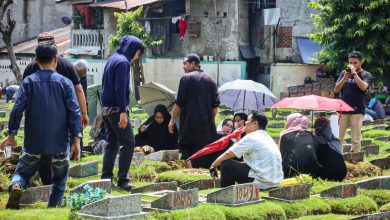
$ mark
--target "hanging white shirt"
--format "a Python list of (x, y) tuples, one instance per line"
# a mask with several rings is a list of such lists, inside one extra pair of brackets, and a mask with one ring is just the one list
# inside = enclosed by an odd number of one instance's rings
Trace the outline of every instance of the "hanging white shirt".
[(244, 162), (251, 168), (249, 172), (248, 177), (254, 178), (259, 185), (259, 189), (265, 189), (279, 186), (283, 179), (282, 161), (281, 154), (275, 142), (272, 138), (266, 131), (262, 130), (258, 130), (248, 134), (238, 142), (233, 145), (229, 150), (238, 158), (243, 157)]

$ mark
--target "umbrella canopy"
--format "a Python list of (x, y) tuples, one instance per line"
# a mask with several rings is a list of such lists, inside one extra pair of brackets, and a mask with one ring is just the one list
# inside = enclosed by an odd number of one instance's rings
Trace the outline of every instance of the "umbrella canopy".
[(223, 84), (218, 90), (221, 103), (225, 105), (234, 110), (246, 109), (251, 110), (256, 110), (261, 111), (268, 107), (270, 107), (276, 103), (277, 99), (275, 96), (267, 87), (260, 83), (255, 82), (251, 80), (239, 80), (241, 79)]
[(295, 109), (316, 110), (331, 110), (344, 112), (347, 111), (353, 111), (355, 110), (343, 101), (344, 100), (339, 99), (335, 99), (329, 98), (313, 95), (308, 95), (310, 96), (295, 97), (289, 98), (285, 98), (279, 101), (279, 102), (272, 106), (272, 108), (291, 108)]
[(150, 115), (153, 115), (155, 107), (160, 104), (161, 104), (167, 107), (168, 111), (171, 111), (174, 103), (175, 101), (175, 92), (163, 85), (155, 82), (151, 82), (141, 86), (139, 86), (140, 99), (139, 103), (146, 113)]

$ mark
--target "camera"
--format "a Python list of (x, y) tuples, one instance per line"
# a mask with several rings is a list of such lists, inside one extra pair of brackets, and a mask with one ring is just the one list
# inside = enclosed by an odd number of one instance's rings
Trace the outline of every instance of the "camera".
[(212, 167), (209, 169), (209, 171), (211, 176), (217, 178), (218, 178), (218, 173), (216, 168)]
[(345, 70), (346, 72), (351, 73), (351, 71), (350, 67), (346, 67)]

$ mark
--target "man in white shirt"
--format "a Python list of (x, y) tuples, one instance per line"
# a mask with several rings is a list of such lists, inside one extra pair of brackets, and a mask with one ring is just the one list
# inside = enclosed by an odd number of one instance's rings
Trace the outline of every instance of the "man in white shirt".
[[(282, 162), (280, 151), (274, 141), (265, 130), (268, 121), (265, 115), (254, 113), (252, 113), (249, 117), (245, 124), (245, 128), (246, 136), (239, 141), (223, 154), (214, 161), (210, 168), (210, 173), (213, 178), (217, 177), (216, 167), (220, 166), (221, 176), (221, 187), (225, 187), (239, 183), (239, 184), (253, 182), (258, 182), (260, 190), (278, 186), (283, 179)], [(243, 156), (244, 163), (231, 159), (235, 157), (239, 158)]]

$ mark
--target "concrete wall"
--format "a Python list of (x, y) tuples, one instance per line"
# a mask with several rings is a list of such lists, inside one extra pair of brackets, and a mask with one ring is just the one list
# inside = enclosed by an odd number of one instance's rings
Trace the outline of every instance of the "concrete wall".
[[(181, 47), (184, 55), (190, 52), (199, 54), (200, 55), (211, 55), (216, 56), (220, 51), (220, 58), (223, 60), (240, 60), (239, 42), (249, 42), (248, 9), (248, 5), (245, 1), (237, 0), (216, 0), (217, 4), (216, 11), (220, 13), (217, 18), (213, 1), (205, 0), (186, 0), (186, 12), (191, 15), (187, 17), (188, 23), (192, 21), (201, 23), (201, 37), (190, 37), (186, 36)], [(203, 16), (205, 12), (209, 13), (207, 17)], [(226, 17), (224, 17), (224, 13), (228, 13)], [(187, 28), (187, 34), (190, 32)]]
[[(145, 83), (153, 81), (160, 83), (165, 85), (172, 90), (177, 91), (179, 83), (181, 77), (184, 73), (182, 66), (182, 58), (176, 58), (172, 59), (164, 58), (157, 59), (151, 58), (146, 58), (143, 63), (143, 68), (145, 75)], [(242, 61), (225, 61), (220, 63), (219, 68), (219, 85), (222, 85), (223, 83), (237, 79), (246, 79), (246, 63)], [(217, 62), (202, 62), (201, 66), (203, 70), (211, 75), (217, 83), (217, 72), (218, 67)]]
[[(10, 6), (11, 12), (11, 17), (16, 21), (16, 25), (12, 37), (13, 42), (16, 43), (24, 41), (29, 40), (36, 37), (40, 32), (50, 31), (61, 27), (65, 27), (65, 24), (62, 23), (61, 18), (65, 16), (71, 17), (71, 13), (72, 11), (71, 6), (66, 3), (56, 4), (54, 0), (18, 0), (17, 3)], [(4, 47), (4, 42), (0, 39), (0, 47)]]
[(104, 58), (107, 59), (115, 52), (115, 49), (111, 49), (108, 47), (108, 43), (110, 39), (110, 35), (114, 35), (116, 33), (117, 29), (117, 20), (114, 15), (115, 10), (106, 9), (104, 10), (103, 11), (104, 29), (103, 38), (103, 42)]
[[(11, 63), (10, 63), (9, 59), (0, 59), (0, 83), (13, 82), (15, 81), (15, 79), (14, 75), (9, 67)], [(24, 70), (27, 65), (31, 60), (32, 59), (24, 59), (22, 60), (17, 60), (17, 62), (22, 73), (23, 75)]]
[(280, 92), (287, 92), (287, 85), (300, 85), (304, 84), (304, 78), (309, 75), (314, 81), (316, 78), (316, 70), (321, 66), (318, 65), (294, 64), (279, 63), (271, 65), (271, 90), (275, 95), (276, 97), (280, 98)]

